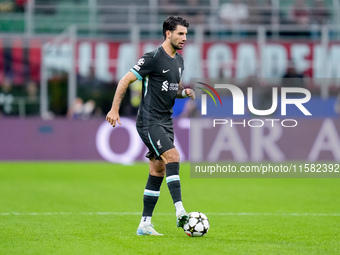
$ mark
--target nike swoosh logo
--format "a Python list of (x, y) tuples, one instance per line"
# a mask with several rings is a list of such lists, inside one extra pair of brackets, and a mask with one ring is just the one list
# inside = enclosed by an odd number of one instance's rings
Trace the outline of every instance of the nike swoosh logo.
[(169, 69), (167, 70), (163, 70), (163, 73), (166, 73), (171, 70)]

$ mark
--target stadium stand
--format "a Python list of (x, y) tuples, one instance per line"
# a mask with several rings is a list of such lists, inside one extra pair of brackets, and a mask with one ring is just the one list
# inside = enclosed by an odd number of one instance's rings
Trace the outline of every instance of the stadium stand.
[[(197, 25), (205, 25), (211, 27), (224, 24), (221, 13), (226, 5), (232, 5), (235, 0), (188, 0), (184, 1), (174, 0), (132, 0), (128, 2), (121, 0), (110, 1), (108, 0), (75, 0), (71, 1), (61, 0), (35, 0), (32, 5), (28, 1), (25, 8), (21, 7), (24, 12), (16, 12), (17, 9), (14, 1), (2, 0), (0, 3), (0, 11), (2, 14), (0, 18), (0, 32), (4, 33), (15, 32), (21, 33), (26, 32), (37, 34), (56, 34), (60, 33), (70, 25), (75, 24), (79, 26), (105, 27), (105, 31), (109, 26), (127, 30), (136, 25), (143, 25), (151, 27), (161, 23), (166, 16), (175, 14), (185, 16), (191, 23), (193, 27)], [(324, 1), (320, 0), (289, 0), (285, 1), (271, 0), (241, 0), (236, 2), (243, 3), (247, 10), (248, 14), (246, 19), (242, 20), (242, 25), (250, 27), (260, 25), (295, 25), (293, 7), (296, 3), (301, 1), (305, 3), (305, 11), (297, 10), (299, 15), (305, 13), (307, 22), (304, 24), (300, 24), (302, 27), (320, 23), (321, 18), (325, 24), (336, 23), (339, 19), (337, 9), (340, 6), (333, 6), (337, 1), (327, 0)], [(28, 23), (32, 24), (32, 31), (28, 31)], [(241, 29), (237, 26), (234, 30)]]
[[(190, 28), (188, 36), (189, 40), (204, 48), (211, 42), (235, 43), (248, 42), (258, 44), (267, 40), (278, 41), (283, 47), (292, 48), (291, 44), (284, 45), (285, 40), (292, 40), (320, 44), (323, 48), (332, 40), (338, 40), (340, 36), (338, 29), (340, 22), (340, 4), (338, 0), (228, 0), (87, 0), (42, 0), (28, 1), (20, 0), (16, 1), (0, 0), (0, 82), (9, 75), (13, 83), (12, 91), (22, 96), (26, 90), (20, 89), (18, 85), (26, 85), (30, 80), (39, 83), (41, 58), (40, 51), (47, 40), (58, 37), (62, 34), (68, 36), (72, 24), (76, 29), (76, 38), (86, 40), (105, 40), (109, 43), (103, 46), (97, 41), (91, 45), (84, 43), (81, 50), (92, 52), (93, 62), (97, 56), (107, 54), (106, 50), (111, 51), (108, 62), (110, 72), (115, 74), (114, 80), (118, 78), (117, 64), (119, 52), (117, 45), (122, 42), (130, 42), (136, 45), (143, 45), (145, 39), (149, 42), (159, 41), (163, 36), (159, 28), (166, 16), (173, 15), (181, 15), (190, 21)], [(233, 4), (243, 4), (244, 16), (238, 22), (225, 20), (231, 15), (223, 13)], [(299, 71), (304, 72), (310, 77), (314, 70), (323, 64), (313, 64), (313, 57), (309, 56), (298, 65)], [(228, 68), (237, 69), (238, 61), (221, 60), (220, 66), (216, 67), (218, 76), (224, 77), (228, 76)], [(64, 74), (65, 70), (49, 70), (49, 74), (51, 73), (57, 77), (54, 81), (61, 83), (66, 96), (67, 78)], [(103, 76), (108, 88), (114, 83), (111, 75)], [(207, 57), (201, 63), (203, 72), (207, 73), (209, 69)], [(331, 96), (338, 93), (338, 87), (331, 87), (330, 92)], [(295, 16), (304, 16), (301, 20), (294, 19), (294, 7), (298, 4), (302, 5), (295, 9)], [(313, 93), (320, 93), (320, 86), (311, 88)], [(325, 24), (329, 30), (326, 37), (322, 29)], [(322, 94), (324, 98), (329, 96), (327, 87)], [(316, 56), (314, 46), (310, 46), (310, 50)], [(260, 36), (260, 27), (264, 29), (264, 35)], [(238, 50), (232, 49), (234, 54), (238, 54)], [(65, 103), (61, 112), (67, 107)], [(287, 49), (288, 55), (291, 50)], [(236, 74), (234, 69), (231, 73)]]

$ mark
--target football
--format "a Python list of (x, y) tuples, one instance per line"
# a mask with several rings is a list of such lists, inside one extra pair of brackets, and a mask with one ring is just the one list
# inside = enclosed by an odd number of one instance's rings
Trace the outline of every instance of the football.
[(187, 235), (191, 237), (199, 237), (203, 236), (208, 232), (210, 225), (209, 221), (206, 215), (200, 212), (192, 212), (189, 214), (189, 218), (188, 221), (183, 227), (184, 230)]

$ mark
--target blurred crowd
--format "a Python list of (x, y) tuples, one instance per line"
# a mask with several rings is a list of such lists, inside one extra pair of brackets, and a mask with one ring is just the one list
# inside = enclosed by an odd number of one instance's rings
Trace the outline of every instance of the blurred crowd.
[[(320, 24), (320, 25), (328, 23), (331, 16), (331, 11), (324, 1), (326, 0), (316, 0), (308, 1), (304, 0), (286, 1), (264, 0), (232, 0), (226, 1), (220, 0), (218, 15), (219, 21), (224, 24), (233, 26), (241, 24), (296, 24), (301, 25), (316, 24)], [(203, 0), (188, 0), (184, 1), (176, 0), (160, 0), (160, 6), (166, 6), (165, 13), (170, 15), (175, 14), (184, 16), (192, 24), (203, 24), (208, 22), (208, 19), (211, 19), (211, 1)]]
[(29, 81), (21, 86), (13, 86), (11, 79), (5, 78), (1, 84), (0, 89), (0, 116), (19, 116), (23, 117), (30, 116), (38, 116), (40, 113), (39, 88), (37, 83), (33, 81)]
[[(43, 117), (48, 119), (60, 116), (66, 116), (70, 119), (86, 120), (90, 118), (101, 117), (110, 110), (113, 97), (118, 81), (113, 80), (109, 82), (98, 79), (95, 75), (93, 66), (91, 66), (87, 76), (77, 75), (77, 97), (72, 106), (68, 107), (68, 75), (66, 72), (54, 71), (48, 82), (48, 99), (50, 112)], [(38, 83), (30, 80), (21, 85), (13, 84), (12, 80), (7, 77), (0, 84), (0, 118), (6, 116), (18, 116), (23, 117), (40, 116), (40, 89)], [(121, 114), (124, 116), (131, 116), (136, 115), (138, 108), (140, 97), (140, 84), (130, 86), (121, 105)]]
[[(87, 76), (82, 76), (78, 75), (77, 82), (78, 87), (77, 92), (77, 97), (71, 106), (68, 107), (67, 97), (68, 89), (68, 75), (64, 72), (56, 72), (48, 81), (48, 92), (49, 108), (50, 112), (47, 115), (41, 116), (40, 111), (40, 99), (39, 84), (30, 80), (22, 86), (13, 85), (10, 79), (6, 78), (0, 85), (0, 118), (5, 116), (36, 117), (40, 116), (47, 119), (63, 116), (73, 120), (86, 120), (96, 118), (103, 118), (110, 109), (113, 97), (118, 81), (113, 80), (109, 82), (98, 79), (95, 75), (93, 66), (91, 67)], [(282, 76), (280, 80), (275, 80), (272, 84), (273, 79), (262, 79), (256, 76), (249, 76), (248, 78), (240, 79), (224, 77), (218, 77), (224, 82), (232, 84), (238, 84), (240, 88), (246, 96), (248, 87), (253, 87), (253, 104), (256, 109), (263, 110), (270, 109), (272, 102), (272, 86), (309, 88), (308, 85), (310, 81), (308, 77), (304, 74), (297, 71), (293, 61), (290, 61), (287, 68), (286, 73)], [(142, 85), (140, 81), (137, 81), (130, 85), (122, 102), (120, 112), (122, 116), (136, 116), (141, 96), (141, 89)], [(191, 102), (187, 99), (174, 113), (174, 117), (180, 117), (199, 116), (199, 95), (198, 102)], [(337, 97), (334, 104), (334, 112), (340, 115), (340, 94), (338, 90), (338, 93), (332, 93), (333, 98)], [(309, 89), (313, 95), (320, 95), (318, 90), (314, 91)]]
[[(332, 15), (332, 11), (326, 3), (327, 0), (312, 0), (310, 1), (302, 0), (280, 1), (272, 0), (183, 0), (158, 0), (159, 12), (165, 15), (179, 15), (183, 16), (188, 20), (190, 24), (205, 24), (212, 20), (216, 22), (234, 26), (240, 24), (296, 24), (300, 25), (317, 24), (324, 24), (328, 23)], [(0, 0), (0, 12), (24, 12), (26, 4), (31, 0)], [(36, 0), (34, 4), (49, 6), (49, 8), (37, 9), (38, 12), (46, 12), (46, 14), (55, 14), (57, 5), (63, 1), (49, 0)], [(68, 4), (88, 4), (88, 0), (68, 0)], [(109, 1), (110, 4), (124, 5), (126, 2), (119, 0)], [(217, 16), (212, 7), (218, 2), (218, 11)], [(130, 1), (129, 4), (139, 4), (138, 1)], [(145, 0), (140, 3), (146, 2), (152, 9), (151, 3)], [(99, 0), (97, 4), (102, 2)]]
[(4, 0), (0, 1), (0, 12), (23, 12), (25, 11), (25, 7), (27, 3), (30, 0)]

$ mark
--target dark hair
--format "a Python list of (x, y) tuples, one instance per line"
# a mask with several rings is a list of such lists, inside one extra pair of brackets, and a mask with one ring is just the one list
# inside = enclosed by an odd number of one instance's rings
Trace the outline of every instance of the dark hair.
[(177, 25), (179, 25), (183, 26), (187, 28), (189, 27), (189, 23), (184, 19), (182, 17), (176, 16), (169, 16), (163, 23), (163, 36), (165, 40), (166, 38), (166, 31), (168, 30), (172, 32), (172, 31), (176, 30)]

